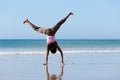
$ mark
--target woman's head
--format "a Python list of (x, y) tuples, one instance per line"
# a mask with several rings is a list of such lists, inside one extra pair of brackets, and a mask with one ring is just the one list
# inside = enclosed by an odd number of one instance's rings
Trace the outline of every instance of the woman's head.
[(54, 44), (49, 44), (48, 47), (51, 52), (51, 53), (55, 54), (57, 50), (56, 47), (56, 45)]
[(56, 47), (53, 47), (50, 49), (51, 53), (54, 53), (52, 54), (56, 53), (57, 49), (56, 51)]

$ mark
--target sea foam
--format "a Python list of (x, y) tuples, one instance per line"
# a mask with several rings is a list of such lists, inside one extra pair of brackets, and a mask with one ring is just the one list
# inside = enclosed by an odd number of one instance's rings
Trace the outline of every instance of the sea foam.
[[(94, 50), (63, 50), (63, 53), (66, 54), (73, 54), (80, 53), (78, 54), (87, 53), (91, 54), (98, 53), (120, 53), (120, 49), (105, 49), (107, 50), (103, 49), (105, 50), (101, 49), (100, 50), (98, 49)], [(33, 55), (40, 54), (44, 54), (47, 52), (45, 51), (0, 51), (0, 55)], [(58, 51), (57, 52), (58, 54)]]

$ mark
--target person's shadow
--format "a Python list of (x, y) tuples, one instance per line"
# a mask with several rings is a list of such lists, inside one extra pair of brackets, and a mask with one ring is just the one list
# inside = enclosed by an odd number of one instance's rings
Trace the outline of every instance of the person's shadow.
[(58, 76), (55, 74), (50, 75), (49, 73), (48, 66), (47, 64), (46, 67), (46, 80), (62, 80), (63, 73), (64, 69), (64, 65), (61, 66), (61, 71), (59, 75)]

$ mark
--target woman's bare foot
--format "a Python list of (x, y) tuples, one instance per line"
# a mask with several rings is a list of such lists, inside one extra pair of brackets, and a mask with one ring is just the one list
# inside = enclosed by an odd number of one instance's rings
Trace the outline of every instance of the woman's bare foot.
[(73, 13), (71, 12), (68, 14), (73, 15)]
[(27, 23), (29, 20), (27, 19), (23, 21), (23, 24)]

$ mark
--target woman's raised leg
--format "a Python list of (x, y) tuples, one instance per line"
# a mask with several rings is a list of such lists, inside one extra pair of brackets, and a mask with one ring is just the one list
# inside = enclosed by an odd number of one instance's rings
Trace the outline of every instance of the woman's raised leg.
[(62, 24), (67, 20), (70, 15), (73, 15), (73, 13), (71, 12), (61, 20), (53, 27), (52, 28), (52, 29), (54, 33), (55, 34)]

